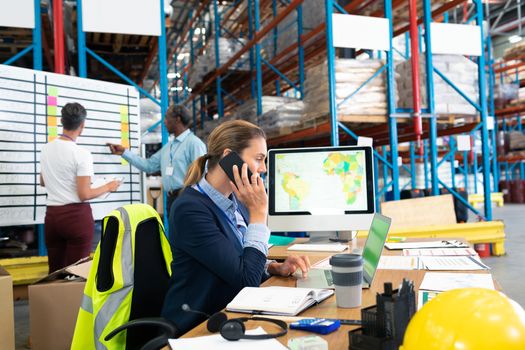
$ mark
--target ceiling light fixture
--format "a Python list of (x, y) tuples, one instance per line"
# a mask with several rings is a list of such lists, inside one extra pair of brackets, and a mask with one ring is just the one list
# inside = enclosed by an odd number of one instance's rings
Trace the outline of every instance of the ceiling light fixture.
[(513, 35), (508, 38), (508, 39), (511, 44), (514, 44), (520, 42), (523, 38), (521, 36), (517, 35)]

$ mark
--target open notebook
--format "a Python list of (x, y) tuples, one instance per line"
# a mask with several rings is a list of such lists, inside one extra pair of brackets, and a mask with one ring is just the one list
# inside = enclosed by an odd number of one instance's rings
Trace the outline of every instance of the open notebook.
[(279, 315), (294, 316), (313, 305), (322, 301), (334, 294), (334, 290), (326, 289), (294, 288), (287, 287), (270, 286), (272, 287), (244, 287), (231, 302), (226, 307), (227, 311), (246, 313), (257, 313), (275, 315)]

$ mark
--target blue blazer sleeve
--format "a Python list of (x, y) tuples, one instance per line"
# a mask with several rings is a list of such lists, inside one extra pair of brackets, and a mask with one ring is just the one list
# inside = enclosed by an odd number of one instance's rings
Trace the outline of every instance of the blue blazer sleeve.
[[(266, 257), (259, 250), (249, 247), (243, 249), (225, 219), (217, 212), (218, 208), (207, 198), (198, 198), (201, 200), (193, 200), (189, 203), (180, 202), (172, 213), (169, 230), (173, 229), (173, 245), (192, 257), (217, 277), (223, 280), (234, 289), (239, 290), (246, 286), (259, 286), (263, 276)], [(188, 187), (185, 191), (193, 191), (192, 196), (205, 197), (198, 192)]]

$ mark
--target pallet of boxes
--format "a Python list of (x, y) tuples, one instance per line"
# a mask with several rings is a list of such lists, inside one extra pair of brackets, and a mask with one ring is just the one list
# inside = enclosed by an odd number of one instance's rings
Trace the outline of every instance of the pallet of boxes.
[[(434, 98), (435, 112), (438, 118), (438, 122), (442, 121), (446, 123), (457, 124), (476, 120), (477, 109), (465, 99), (436, 72), (434, 71), (433, 75), (434, 85)], [(433, 55), (433, 66), (475, 103), (479, 103), (477, 64), (463, 56), (455, 55)], [(413, 108), (412, 69), (410, 59), (397, 64), (396, 69), (397, 106), (401, 108)], [(420, 85), (421, 107), (424, 109), (428, 108), (428, 96), (426, 84), (427, 78), (425, 66), (425, 57), (420, 57)]]
[[(385, 75), (384, 71), (369, 82), (350, 98), (347, 98), (355, 92), (385, 64), (384, 60), (372, 59), (361, 60), (355, 59), (335, 59), (335, 65), (336, 99), (338, 120), (345, 122), (380, 123), (387, 121), (387, 107)], [(305, 112), (302, 117), (302, 124), (304, 128), (326, 121), (329, 113), (329, 89), (327, 73), (328, 71), (326, 62), (306, 70), (304, 89), (305, 94), (304, 101)]]

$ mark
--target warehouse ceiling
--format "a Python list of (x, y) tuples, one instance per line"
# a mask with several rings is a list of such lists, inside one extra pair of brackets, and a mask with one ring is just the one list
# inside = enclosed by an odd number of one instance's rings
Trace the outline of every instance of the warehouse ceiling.
[[(158, 80), (157, 43), (157, 38), (149, 36), (98, 33), (86, 33), (86, 42), (88, 47), (133, 80), (148, 89)], [(485, 5), (488, 10), (491, 32), (495, 35), (508, 35), (517, 31), (525, 24), (525, 20), (522, 14), (525, 10), (525, 1), (520, 6), (517, 0), (502, 1), (491, 0), (489, 6)], [(167, 11), (166, 23), (167, 29), (168, 57), (170, 63), (173, 59), (173, 49), (177, 44), (177, 40), (185, 30), (191, 11), (195, 11), (203, 2), (210, 3), (210, 1), (188, 0), (175, 0), (170, 3), (172, 11)], [(67, 55), (66, 60), (67, 72), (74, 75), (78, 71), (76, 20), (76, 1), (64, 1), (64, 23), (65, 27)], [(24, 29), (0, 27), (0, 63), (5, 61), (31, 44), (32, 40), (32, 32), (28, 29)], [(42, 32), (43, 60), (44, 70), (53, 71), (53, 38), (51, 10), (47, 0), (42, 0)], [(120, 78), (93, 58), (88, 57), (88, 77), (96, 79), (117, 82), (123, 82)], [(231, 31), (237, 34), (246, 31), (246, 11), (242, 9), (230, 17), (228, 26)], [(459, 7), (449, 12), (450, 20), (458, 23), (465, 16), (472, 15), (474, 5), (468, 2), (465, 7)], [(271, 7), (271, 1), (262, 0), (261, 23), (271, 16), (271, 12), (266, 10)], [(32, 56), (29, 52), (13, 65), (24, 67), (32, 67)], [(287, 6), (284, 1), (279, 1), (279, 7)], [(220, 1), (220, 5), (228, 5), (229, 1)], [(340, 3), (344, 5), (350, 1), (346, 0)]]

